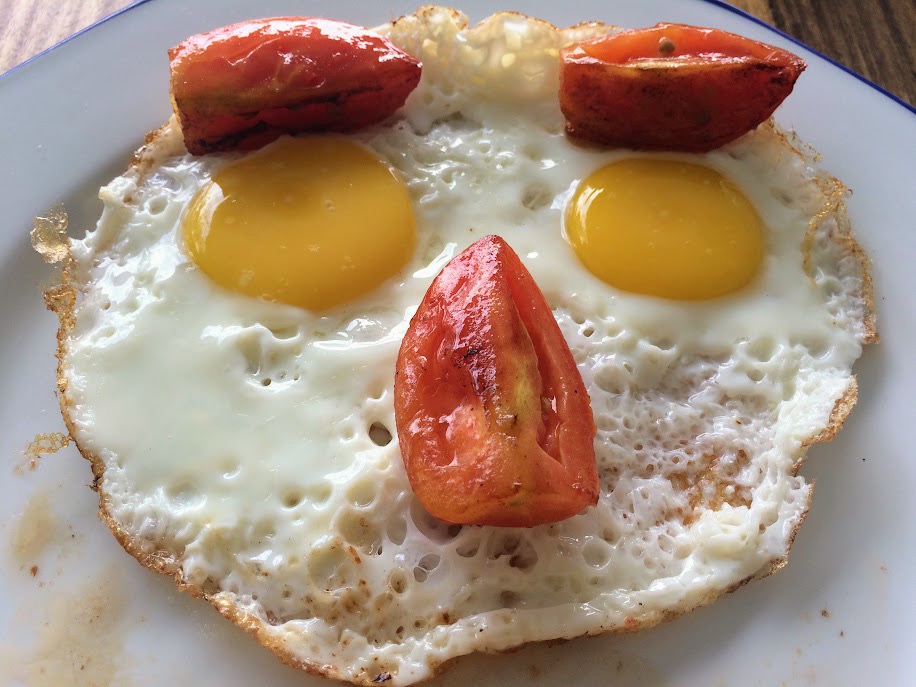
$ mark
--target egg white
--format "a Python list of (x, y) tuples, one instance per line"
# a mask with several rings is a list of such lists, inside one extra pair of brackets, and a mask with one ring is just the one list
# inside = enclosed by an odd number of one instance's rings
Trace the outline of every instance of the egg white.
[[(62, 342), (63, 408), (80, 449), (102, 466), (103, 510), (129, 550), (150, 565), (171, 572), (293, 663), (366, 685), (385, 671), (398, 686), (428, 677), (443, 660), (474, 651), (498, 651), (529, 642), (652, 624), (667, 614), (684, 611), (780, 564), (806, 511), (811, 487), (794, 472), (806, 446), (828, 427), (838, 401), (854, 393), (851, 366), (869, 337), (867, 288), (861, 262), (848, 248), (833, 188), (770, 125), (705, 156), (681, 156), (711, 166), (733, 181), (755, 205), (765, 225), (766, 255), (759, 278), (737, 294), (705, 302), (675, 302), (616, 291), (584, 270), (562, 233), (564, 206), (576, 184), (605, 163), (633, 153), (573, 146), (565, 137), (556, 98), (556, 56), (559, 45), (609, 29), (595, 25), (564, 31), (515, 15), (498, 15), (472, 31), (457, 13), (432, 8), (379, 29), (424, 62), (423, 81), (396, 120), (354, 136), (394, 168), (415, 199), (419, 246), (407, 269), (365, 298), (321, 314), (232, 294), (214, 284), (185, 256), (180, 239), (181, 216), (197, 189), (237, 155), (187, 156), (174, 122), (161, 131), (136, 166), (101, 190), (105, 211), (96, 229), (71, 245), (73, 283), (80, 289), (74, 323)], [(400, 340), (431, 279), (447, 261), (479, 237), (499, 233), (518, 252), (542, 289), (572, 349), (593, 402), (602, 493), (599, 505), (561, 523), (529, 529), (447, 526), (426, 514), (410, 493), (395, 439), (387, 443), (383, 427), (393, 432), (392, 376)]]

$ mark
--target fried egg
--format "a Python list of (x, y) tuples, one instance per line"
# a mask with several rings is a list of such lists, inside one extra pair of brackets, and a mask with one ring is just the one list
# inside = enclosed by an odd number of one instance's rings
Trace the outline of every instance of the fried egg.
[[(71, 243), (64, 285), (76, 298), (59, 298), (61, 406), (72, 436), (94, 468), (104, 516), (122, 545), (143, 563), (204, 598), (293, 666), (358, 684), (407, 685), (431, 676), (448, 660), (471, 652), (499, 652), (531, 642), (646, 627), (710, 601), (748, 579), (765, 576), (782, 565), (811, 498), (811, 486), (797, 472), (808, 444), (832, 437), (856, 398), (852, 364), (875, 335), (865, 258), (851, 237), (843, 208), (844, 186), (810, 166), (810, 156), (770, 123), (719, 150), (703, 155), (646, 154), (573, 145), (564, 135), (557, 97), (559, 47), (612, 29), (595, 23), (564, 30), (515, 14), (498, 14), (472, 29), (457, 11), (427, 8), (377, 29), (424, 63), (422, 82), (393, 120), (351, 136), (284, 138), (251, 154), (188, 155), (174, 120), (154, 135), (129, 170), (101, 190), (105, 209), (96, 229)], [(567, 520), (529, 529), (447, 525), (427, 515), (412, 494), (399, 456), (392, 400), (394, 365), (401, 339), (430, 281), (450, 258), (485, 234), (500, 234), (517, 251), (546, 296), (588, 387), (598, 432), (595, 447), (601, 483), (600, 503)], [(317, 227), (303, 236), (295, 227), (303, 216)]]

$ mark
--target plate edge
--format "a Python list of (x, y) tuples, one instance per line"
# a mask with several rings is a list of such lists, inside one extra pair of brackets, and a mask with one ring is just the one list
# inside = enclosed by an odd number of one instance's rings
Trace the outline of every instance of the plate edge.
[(59, 48), (65, 44), (100, 25), (114, 18), (150, 1), (151, 0), (134, 0), (134, 1), (95, 22), (36, 54), (6, 71), (0, 74), (0, 84), (3, 79), (16, 72), (26, 65), (43, 56)]

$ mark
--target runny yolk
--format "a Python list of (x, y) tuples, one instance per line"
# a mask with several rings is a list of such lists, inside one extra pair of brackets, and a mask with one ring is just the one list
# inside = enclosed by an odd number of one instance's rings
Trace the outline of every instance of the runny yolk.
[(611, 286), (627, 291), (673, 299), (696, 300), (713, 298), (733, 292), (748, 284), (758, 272), (763, 253), (763, 236), (760, 219), (750, 202), (733, 184), (716, 171), (700, 165), (674, 160), (635, 158), (612, 163), (596, 171), (581, 183), (573, 196), (566, 219), (567, 236), (582, 263), (593, 273)]
[(402, 269), (412, 254), (415, 241), (415, 222), (408, 190), (384, 163), (358, 144), (336, 137), (288, 139), (252, 156), (224, 167), (195, 196), (184, 219), (183, 238), (190, 256), (212, 280), (226, 288), (248, 295), (313, 310), (327, 309), (368, 293)]

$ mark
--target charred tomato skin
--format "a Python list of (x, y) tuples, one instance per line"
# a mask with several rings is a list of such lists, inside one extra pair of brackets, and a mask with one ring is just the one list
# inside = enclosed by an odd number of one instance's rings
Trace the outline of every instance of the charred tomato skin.
[(792, 91), (795, 83), (806, 66), (802, 59), (788, 51), (721, 30), (674, 24), (660, 24), (652, 28), (624, 31), (569, 46), (561, 52), (559, 104), (567, 122), (567, 133), (574, 138), (602, 145), (637, 149), (706, 152), (740, 137), (766, 120)]
[(400, 107), (419, 82), (422, 64), (383, 37), (348, 23), (312, 17), (276, 17), (237, 23), (192, 36), (169, 51), (172, 105), (180, 122), (188, 150), (195, 155), (224, 150), (251, 150), (286, 134), (326, 131), (349, 132), (383, 121)]
[(397, 359), (394, 398), (398, 440), (409, 481), (420, 502), (433, 515), (449, 523), (506, 526), (530, 526), (567, 519), (598, 501), (599, 485), (594, 449), (595, 426), (586, 389), (568, 346), (540, 290), (513, 250), (500, 237), (490, 236), (476, 242), (447, 265), (431, 285), (410, 324)]

